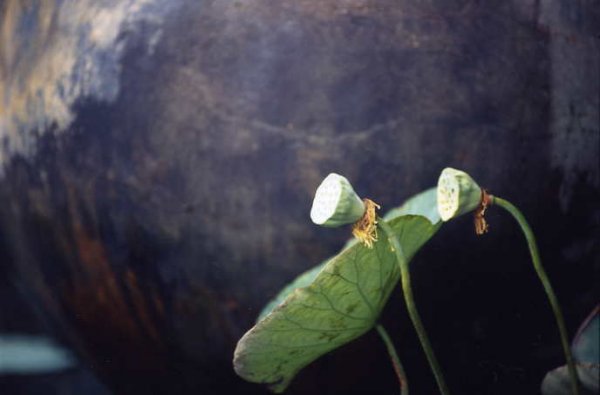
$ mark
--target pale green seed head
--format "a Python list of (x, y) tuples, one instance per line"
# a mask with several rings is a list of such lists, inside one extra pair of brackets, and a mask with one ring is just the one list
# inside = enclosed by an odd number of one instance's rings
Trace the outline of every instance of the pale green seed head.
[(451, 168), (445, 168), (439, 177), (437, 189), (437, 203), (438, 211), (442, 220), (446, 221), (476, 209), (479, 205), (481, 201), (481, 189), (475, 181), (465, 172)]
[(334, 173), (330, 173), (317, 188), (310, 214), (311, 220), (318, 225), (328, 227), (335, 227), (356, 222), (363, 216), (365, 209), (365, 205), (358, 195), (356, 194), (348, 180), (344, 177)]

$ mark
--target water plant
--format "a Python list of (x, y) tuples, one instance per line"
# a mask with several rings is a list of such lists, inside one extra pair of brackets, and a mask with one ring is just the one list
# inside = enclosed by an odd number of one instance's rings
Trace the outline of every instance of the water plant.
[[(282, 392), (301, 369), (319, 357), (353, 340), (374, 328), (385, 343), (400, 384), (402, 394), (408, 394), (408, 386), (399, 357), (386, 330), (377, 320), (395, 286), (408, 268), (408, 264), (414, 255), (439, 229), (441, 222), (436, 207), (436, 189), (432, 188), (413, 197), (402, 206), (391, 210), (382, 218), (376, 215), (377, 204), (367, 199), (360, 199), (345, 178), (334, 174), (327, 177), (317, 190), (311, 214), (313, 221), (319, 225), (336, 226), (352, 223), (355, 239), (347, 243), (340, 253), (301, 275), (281, 291), (260, 315), (256, 324), (239, 341), (234, 354), (234, 368), (239, 375), (249, 381), (266, 384), (275, 392)], [(423, 339), (427, 336), (422, 330), (419, 338)], [(404, 267), (399, 265), (399, 257)]]
[(516, 220), (526, 239), (533, 265), (547, 295), (558, 327), (562, 346), (569, 372), (573, 394), (579, 395), (579, 382), (575, 365), (570, 348), (562, 311), (550, 281), (542, 264), (534, 234), (530, 226), (521, 211), (508, 200), (492, 195), (482, 188), (465, 172), (451, 168), (445, 168), (439, 177), (437, 193), (439, 214), (443, 221), (448, 221), (456, 217), (475, 210), (475, 232), (480, 235), (488, 231), (488, 227), (484, 215), (487, 208), (494, 205), (500, 207), (509, 213)]
[(480, 235), (489, 231), (484, 214), (491, 205), (502, 207), (515, 218), (526, 238), (534, 267), (548, 297), (557, 322), (571, 380), (573, 394), (579, 395), (578, 379), (568, 342), (563, 316), (549, 280), (543, 268), (533, 232), (521, 212), (511, 203), (484, 190), (465, 172), (447, 167), (442, 171), (436, 188), (431, 188), (412, 197), (401, 206), (393, 209), (382, 217), (377, 216), (378, 205), (370, 199), (361, 199), (346, 178), (334, 173), (325, 178), (316, 191), (310, 216), (316, 225), (331, 227), (352, 224), (352, 234), (356, 237), (347, 243), (340, 253), (302, 274), (289, 284), (263, 309), (255, 325), (239, 340), (234, 355), (234, 369), (240, 376), (249, 381), (268, 385), (276, 393), (283, 392), (301, 369), (321, 356), (375, 329), (386, 346), (400, 385), (402, 395), (408, 395), (408, 382), (398, 355), (386, 330), (377, 320), (395, 286), (400, 280), (407, 309), (441, 393), (447, 395), (449, 391), (416, 307), (412, 291), (409, 264), (415, 254), (439, 229), (443, 223), (463, 214), (474, 212), (476, 233)]

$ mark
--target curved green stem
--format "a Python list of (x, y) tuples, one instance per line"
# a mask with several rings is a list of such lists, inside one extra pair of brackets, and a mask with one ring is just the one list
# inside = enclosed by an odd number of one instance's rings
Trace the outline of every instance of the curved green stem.
[(572, 385), (573, 394), (579, 395), (579, 382), (575, 365), (570, 349), (566, 327), (561, 309), (549, 279), (542, 265), (534, 235), (528, 223), (520, 210), (508, 201), (492, 195), (492, 203), (501, 207), (510, 213), (518, 223), (526, 238), (534, 268), (542, 284), (547, 295), (559, 329), (561, 341), (567, 363)]
[(400, 243), (392, 228), (382, 219), (378, 217), (378, 224), (386, 235), (394, 251), (401, 274), (401, 280), (404, 297), (409, 314), (436, 380), (440, 391), (444, 395), (449, 395), (449, 391), (446, 384), (441, 370), (430, 343), (416, 307), (413, 296), (408, 263), (405, 257)]
[(380, 324), (376, 324), (376, 328), (379, 335), (382, 339), (385, 344), (397, 377), (399, 382), (401, 395), (408, 395), (409, 393), (408, 383), (405, 372), (403, 366), (400, 361), (392, 341), (384, 327)]

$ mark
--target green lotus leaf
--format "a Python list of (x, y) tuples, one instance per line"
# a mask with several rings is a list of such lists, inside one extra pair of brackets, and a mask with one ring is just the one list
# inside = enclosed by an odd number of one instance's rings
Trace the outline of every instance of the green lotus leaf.
[[(340, 254), (326, 262), (322, 268), (314, 268), (306, 273), (283, 291), (290, 292), (282, 303), (275, 303), (276, 307), (243, 336), (238, 343), (234, 356), (234, 368), (239, 375), (248, 381), (267, 384), (276, 393), (283, 392), (298, 371), (319, 357), (362, 335), (373, 327), (391, 292), (399, 280), (400, 274), (394, 255), (386, 238), (380, 238), (371, 250), (360, 244), (354, 244), (343, 250)], [(426, 217), (411, 215), (400, 215), (388, 222), (398, 237), (408, 260), (439, 230), (440, 223), (432, 224)], [(294, 288), (300, 281), (300, 285), (311, 283), (303, 288)]]

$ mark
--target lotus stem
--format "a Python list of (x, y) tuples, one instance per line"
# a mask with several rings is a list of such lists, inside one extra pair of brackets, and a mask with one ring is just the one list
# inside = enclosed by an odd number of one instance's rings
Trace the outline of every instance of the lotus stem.
[(385, 344), (391, 361), (395, 372), (399, 382), (400, 390), (401, 395), (409, 395), (408, 383), (404, 369), (397, 354), (396, 350), (392, 341), (384, 327), (380, 324), (376, 324), (376, 328), (379, 335)]
[(579, 395), (579, 382), (575, 365), (569, 344), (567, 332), (562, 312), (559, 303), (549, 279), (542, 265), (534, 235), (529, 225), (524, 216), (518, 208), (508, 201), (492, 195), (491, 200), (492, 204), (499, 206), (509, 212), (518, 223), (526, 238), (533, 265), (547, 295), (559, 329), (562, 346), (568, 367), (569, 374), (571, 378), (572, 390), (574, 395)]
[(409, 267), (401, 245), (393, 230), (387, 222), (380, 218), (377, 223), (386, 235), (391, 245), (396, 257), (397, 262), (400, 268), (403, 293), (407, 308), (412, 322), (425, 353), (428, 361), (433, 373), (439, 389), (442, 395), (449, 395), (450, 393), (446, 384), (440, 367), (432, 348), (428, 337), (423, 325), (415, 304), (412, 290)]

